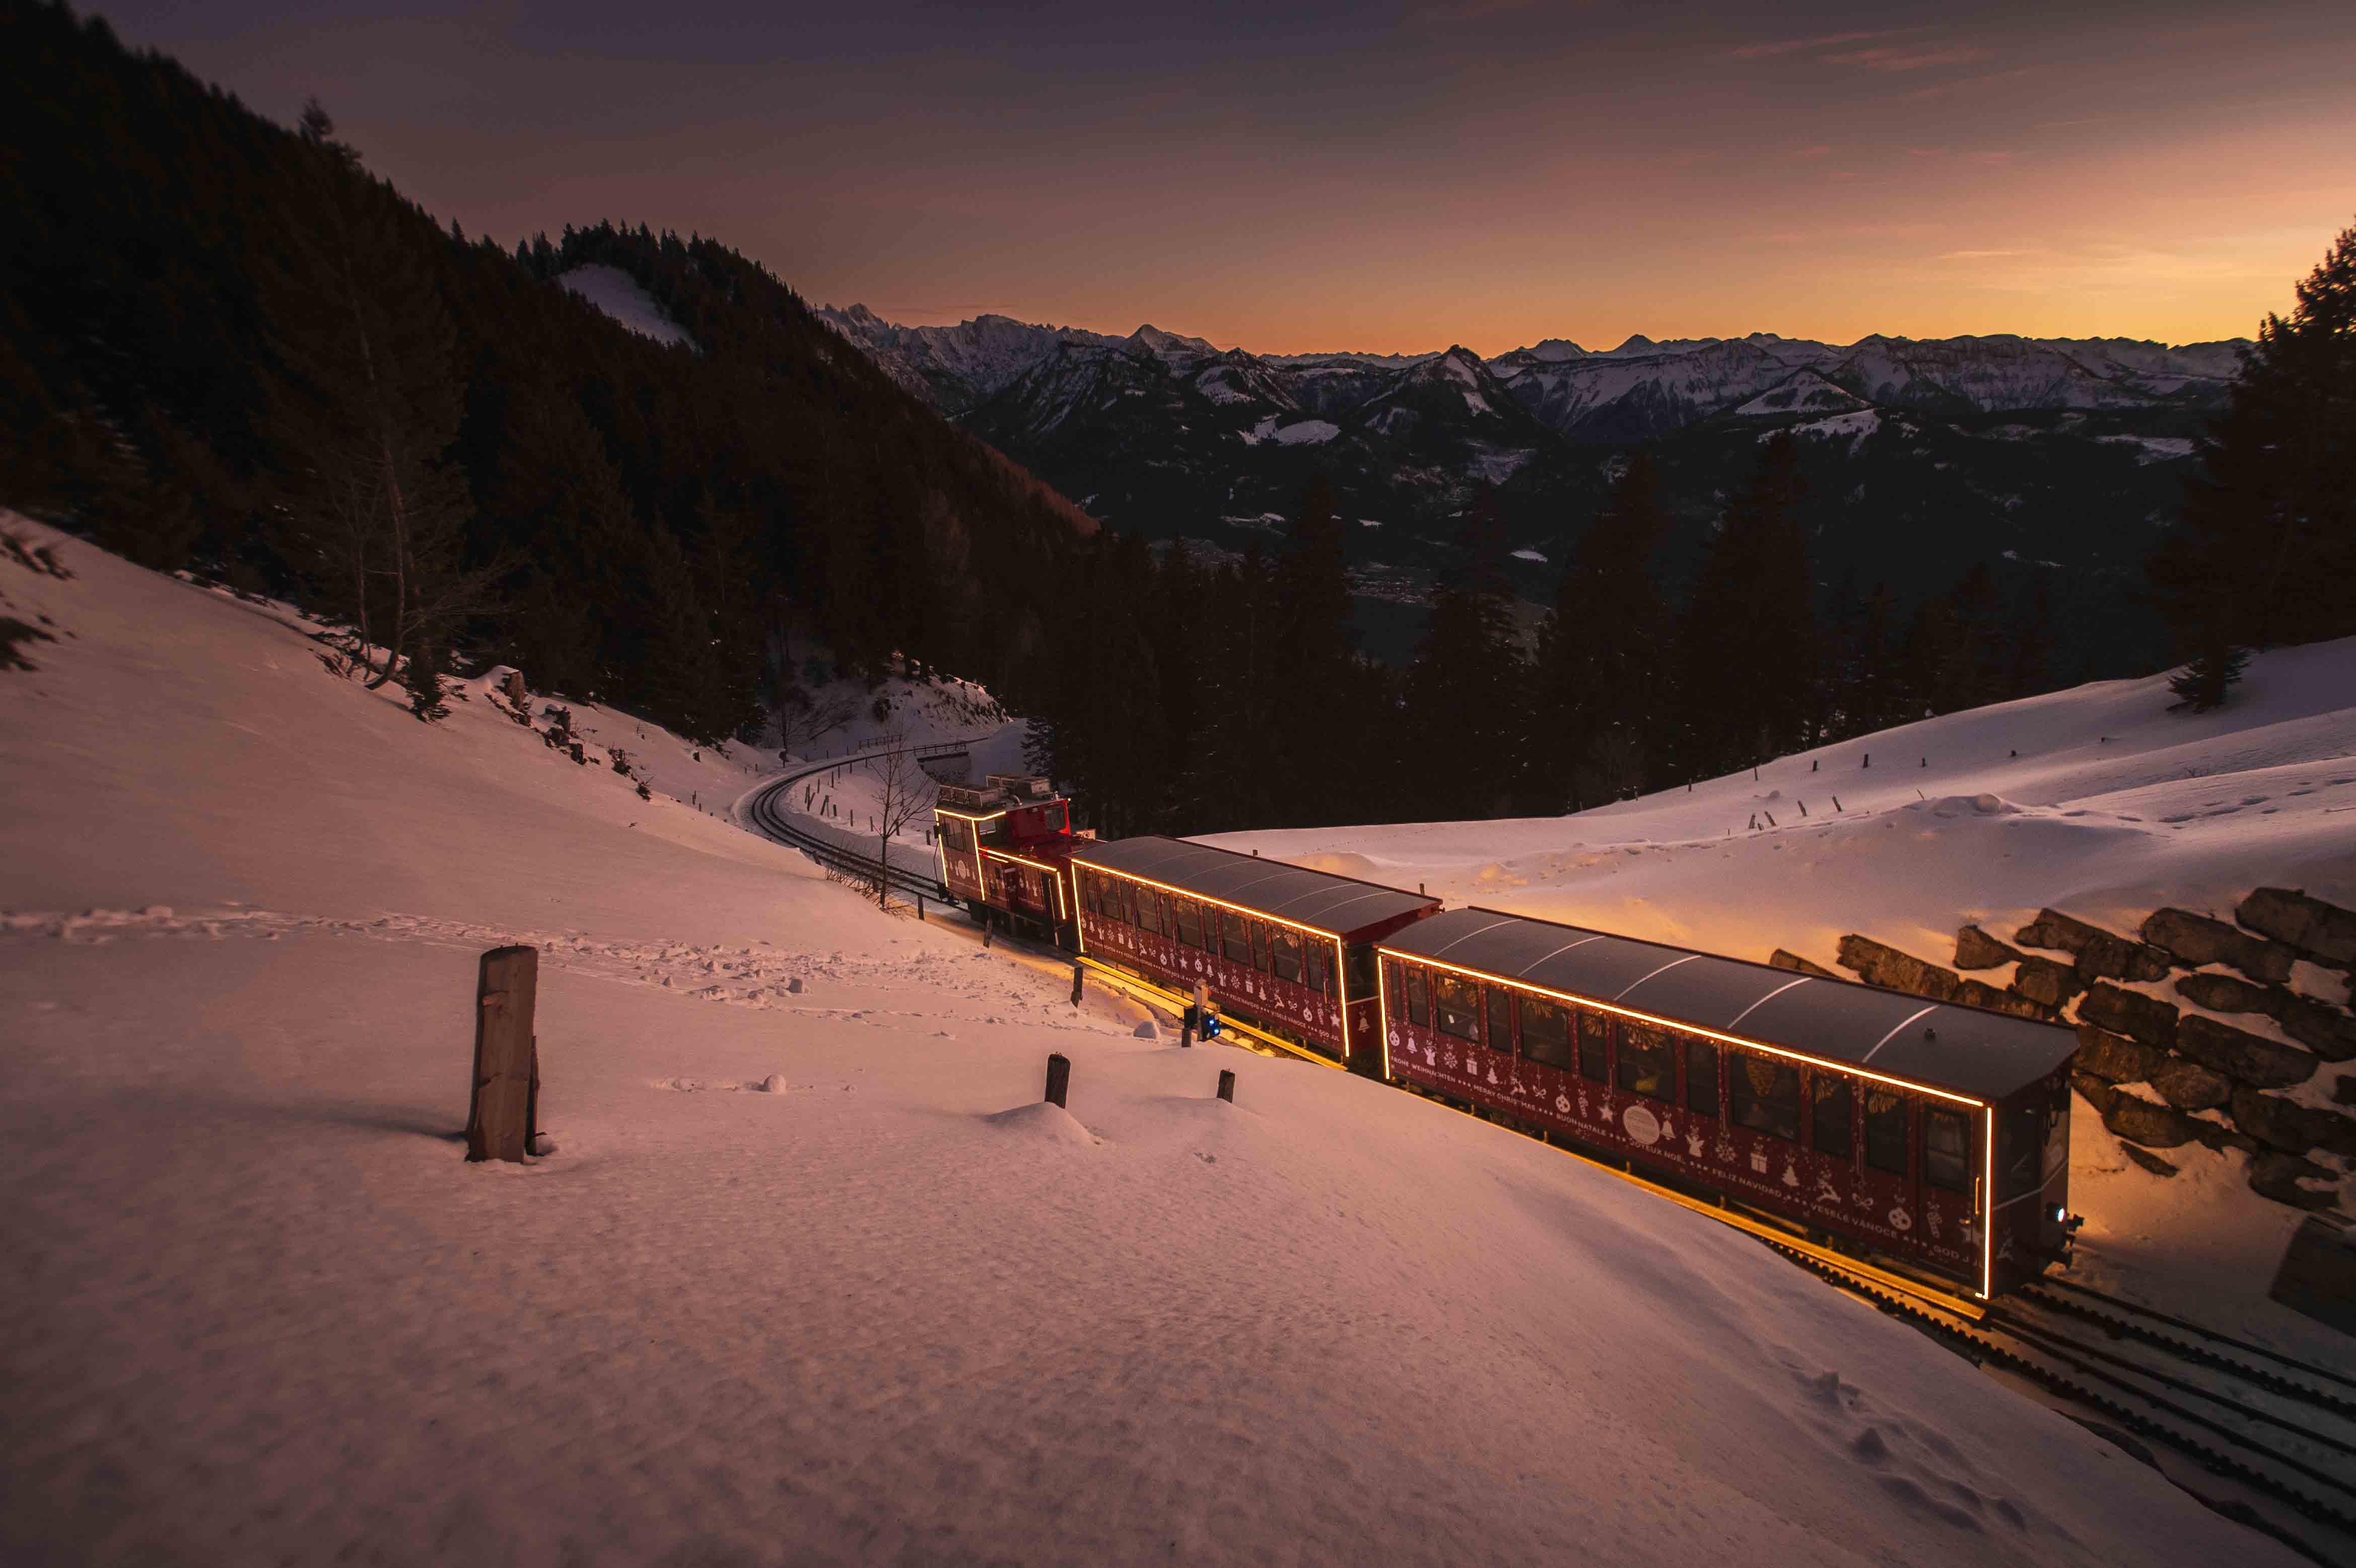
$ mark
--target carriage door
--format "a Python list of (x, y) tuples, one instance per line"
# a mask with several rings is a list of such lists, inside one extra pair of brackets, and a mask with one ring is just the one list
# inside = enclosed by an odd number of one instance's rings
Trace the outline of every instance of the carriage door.
[(1384, 1076), (1385, 1061), (1384, 1033), (1388, 1022), (1381, 1017), (1376, 956), (1371, 944), (1351, 944), (1343, 948), (1344, 979), (1347, 1000), (1342, 1022), (1345, 1041), (1345, 1063), (1350, 1071), (1379, 1080)]
[(1869, 1223), (1875, 1230), (1891, 1237), (1901, 1251), (1912, 1251), (1923, 1236), (1921, 1195), (1914, 1156), (1919, 1137), (1913, 1098), (1887, 1084), (1863, 1083), (1865, 1159), (1862, 1189), (1869, 1200)]

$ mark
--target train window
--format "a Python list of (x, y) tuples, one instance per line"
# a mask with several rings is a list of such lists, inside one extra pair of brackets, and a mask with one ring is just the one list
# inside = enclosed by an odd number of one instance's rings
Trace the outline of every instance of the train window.
[(1194, 901), (1187, 899), (1173, 899), (1177, 940), (1185, 946), (1198, 948), (1203, 945), (1203, 933), (1200, 910)]
[(1435, 1024), (1442, 1032), (1469, 1040), (1478, 1040), (1480, 1032), (1480, 988), (1476, 983), (1457, 976), (1439, 974), (1432, 977)]
[(1330, 994), (1332, 983), (1331, 973), (1332, 963), (1327, 941), (1318, 937), (1303, 938), (1303, 972), (1302, 984), (1312, 992)]
[(1501, 987), (1489, 987), (1485, 993), (1486, 1024), (1486, 1043), (1492, 1049), (1509, 1055), (1513, 1050), (1512, 1008), (1513, 1003), (1512, 993)]
[(1818, 1154), (1845, 1162), (1853, 1159), (1854, 1143), (1851, 1124), (1854, 1093), (1850, 1079), (1819, 1072), (1812, 1076), (1812, 1145)]
[(1388, 1003), (1390, 1016), (1395, 1019), (1403, 1018), (1405, 1000), (1403, 967), (1396, 961), (1385, 960), (1383, 966), (1384, 986)]
[(1301, 982), (1302, 968), (1302, 944), (1300, 933), (1286, 928), (1272, 928), (1273, 972), (1278, 979), (1297, 984)]
[(1572, 1024), (1569, 1010), (1558, 1003), (1525, 995), (1520, 1001), (1521, 1042), (1524, 1054), (1532, 1060), (1568, 1071), (1575, 1065), (1576, 1057), (1572, 1040)]
[(1801, 1116), (1801, 1081), (1798, 1070), (1792, 1065), (1746, 1051), (1730, 1053), (1730, 1107), (1732, 1121), (1738, 1125), (1788, 1141), (1799, 1142)]
[(1963, 1114), (1942, 1110), (1925, 1110), (1923, 1179), (1929, 1184), (1953, 1192), (1968, 1191), (1971, 1186), (1970, 1140), (1968, 1125)]
[(1407, 966), (1404, 976), (1408, 1022), (1420, 1026), (1429, 1024), (1429, 1002), (1426, 973), (1419, 966)]
[(1273, 941), (1275, 927), (1259, 921), (1252, 921), (1251, 925), (1255, 946), (1257, 966), (1261, 973), (1271, 973), (1273, 965)]
[(1225, 911), (1223, 918), (1223, 955), (1229, 961), (1249, 968), (1253, 961), (1250, 923), (1245, 916), (1236, 911)]
[(1871, 1090), (1867, 1093), (1865, 1114), (1865, 1158), (1869, 1168), (1903, 1178), (1908, 1175), (1908, 1104), (1901, 1094), (1886, 1090)]
[(1659, 1101), (1675, 1100), (1675, 1056), (1666, 1032), (1655, 1026), (1622, 1020), (1617, 1064), (1619, 1088)]
[(1596, 1083), (1605, 1083), (1609, 1080), (1606, 1038), (1606, 1019), (1602, 1015), (1581, 1009), (1577, 1012), (1578, 1043), (1578, 1063), (1580, 1075)]
[(1152, 889), (1141, 889), (1138, 894), (1140, 926), (1146, 933), (1160, 935), (1164, 928), (1162, 894)]
[(2040, 1189), (2045, 1173), (2042, 1162), (2051, 1106), (2051, 1095), (2036, 1095), (2002, 1110), (1997, 1116), (1997, 1200), (2005, 1203)]
[(1687, 1109), (1694, 1114), (1715, 1118), (1720, 1115), (1719, 1086), (1718, 1048), (1713, 1041), (1689, 1037), (1685, 1043), (1687, 1083), (1686, 1099)]
[(1092, 874), (1081, 874), (1080, 879), (1080, 891), (1083, 908), (1088, 913), (1102, 915), (1102, 880)]

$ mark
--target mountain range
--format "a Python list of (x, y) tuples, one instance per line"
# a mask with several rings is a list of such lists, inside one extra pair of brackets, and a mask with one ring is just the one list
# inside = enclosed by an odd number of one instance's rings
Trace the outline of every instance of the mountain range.
[(2173, 347), (2131, 338), (1869, 337), (1843, 346), (1767, 334), (1655, 341), (1640, 335), (1602, 351), (1557, 337), (1488, 357), (1459, 345), (1431, 354), (1256, 354), (1147, 325), (1124, 336), (984, 315), (953, 326), (902, 326), (856, 304), (817, 313), (900, 384), (1024, 464), (1108, 525), (1231, 553), (1282, 527), (1312, 469), (1323, 469), (1340, 493), (1364, 592), (1412, 603), (1450, 567), (1458, 516), (1483, 489), (1506, 526), (1527, 596), (1546, 598), (1561, 549), (1591, 514), (1629, 448), (1655, 449), (1678, 522), (1661, 569), (1681, 574), (1767, 432), (1794, 429), (1808, 450), (1810, 531), (1824, 592), (1887, 581), (1902, 603), (1943, 592), (1980, 563), (2072, 607), (2085, 672), (2132, 674), (2159, 656), (2156, 629), (2136, 602), (2141, 559), (2157, 529), (2171, 520), (2201, 424), (2224, 401), (2245, 343), (2234, 340)]
[(1468, 413), (1486, 414), (1484, 377), (1547, 430), (1574, 441), (1620, 442), (1656, 437), (1721, 413), (1760, 417), (1795, 411), (1839, 412), (1876, 405), (1942, 414), (2211, 407), (2234, 375), (2245, 339), (2171, 347), (2129, 338), (2034, 339), (2005, 335), (1921, 340), (1874, 335), (1845, 347), (1770, 334), (1655, 341), (1639, 334), (1605, 351), (1555, 337), (1485, 359), (1461, 346), (1422, 355), (1332, 353), (1259, 355), (1144, 325), (1126, 337), (985, 314), (953, 326), (903, 326), (858, 305), (818, 311), (903, 385), (953, 416), (966, 415), (1014, 389), (1049, 358), (1153, 360), (1215, 407), (1263, 402), (1269, 411), (1329, 418), (1360, 412), (1377, 421), (1394, 388), (1435, 371), (1462, 384)]

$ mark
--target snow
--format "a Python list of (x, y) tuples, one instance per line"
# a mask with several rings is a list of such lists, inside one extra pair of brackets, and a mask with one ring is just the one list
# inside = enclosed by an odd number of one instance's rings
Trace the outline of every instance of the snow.
[(1337, 424), (1323, 420), (1311, 419), (1280, 426), (1280, 416), (1270, 415), (1261, 419), (1251, 432), (1237, 432), (1246, 445), (1256, 445), (1264, 441), (1273, 440), (1283, 445), (1322, 444), (1337, 437), (1342, 432)]
[[(1790, 427), (1789, 433), (1815, 439), (1857, 441), (1871, 434), (1879, 428), (1883, 417), (1879, 410), (1867, 408), (1809, 421)], [(1783, 432), (1772, 431), (1762, 433), (1758, 439), (1763, 443)]]
[[(2130, 933), (2153, 909), (2172, 904), (2227, 919), (2254, 886), (2286, 886), (2356, 908), (2356, 638), (2258, 653), (2228, 705), (2205, 716), (2171, 711), (2165, 676), (2111, 681), (1932, 719), (1676, 789), (1562, 817), (1231, 834), (1211, 841), (1443, 897), (1762, 961), (1779, 946), (1836, 970), (1839, 936), (1854, 931), (1943, 965), (1966, 922), (2005, 939), (2045, 905)], [(2072, 1188), (2072, 1207), (2093, 1217), (2080, 1242), (2087, 1276), (2249, 1337), (2346, 1360), (2346, 1341), (2263, 1296), (2298, 1214), (2246, 1190), (2240, 1157), (2171, 1149), (2231, 1171), (2211, 1180), (2158, 1182), (2125, 1166), (2114, 1145)], [(2109, 1136), (2081, 1105), (2074, 1136), (2095, 1151)], [(2224, 1020), (2256, 1033), (2277, 1032), (2253, 1014)], [(2321, 1095), (2341, 1070), (2326, 1066), (2307, 1092)]]
[[(1930, 1561), (2094, 1563), (2291, 1563), (2109, 1445), (1732, 1232), (1530, 1142), (1338, 1072), (1136, 1037), (1144, 1010), (1098, 993), (1073, 1009), (1061, 965), (979, 946), (964, 927), (884, 914), (780, 847), (549, 749), (471, 688), (437, 727), (321, 669), (303, 624), (281, 610), (152, 575), (30, 523), (0, 522), (59, 550), (71, 581), (0, 567), (4, 607), (59, 632), (0, 688), (0, 1242), (16, 1287), (0, 1294), (0, 1349), (16, 1418), (0, 1430), (0, 1556), (11, 1561), (423, 1561), (469, 1549), (512, 1563), (1126, 1562)], [(458, 1157), (477, 953), (515, 939), (537, 944), (543, 1117), (559, 1152), (524, 1166), (468, 1167)], [(1069, 1114), (1038, 1104), (1047, 1051), (1074, 1061)], [(668, 767), (685, 742), (598, 710)], [(1234, 1105), (1212, 1097), (1220, 1067), (1238, 1075)]]
[(2197, 445), (2192, 438), (2144, 436), (2119, 434), (2101, 436), (2094, 439), (2103, 443), (2132, 445), (2137, 448), (2136, 462), (2143, 464), (2190, 457)]
[(1863, 407), (1862, 400), (1828, 381), (1814, 369), (1802, 369), (1782, 383), (1732, 410), (1736, 417), (1763, 417), (1800, 411), (1855, 411)]
[(610, 318), (631, 330), (667, 346), (696, 347), (691, 337), (667, 315), (660, 306), (628, 272), (609, 264), (587, 264), (560, 274), (558, 280), (566, 289), (592, 304)]
[(1476, 444), (1467, 466), (1467, 473), (1494, 484), (1503, 484), (1537, 456), (1535, 449), (1498, 449)]
[(1547, 558), (1543, 553), (1532, 549), (1524, 548), (1514, 550), (1512, 554), (1515, 558), (1540, 564), (1546, 563)]

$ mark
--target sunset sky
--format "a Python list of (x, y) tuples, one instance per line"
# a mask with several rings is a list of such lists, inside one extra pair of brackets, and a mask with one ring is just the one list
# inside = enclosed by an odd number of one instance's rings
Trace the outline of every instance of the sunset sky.
[(2126, 336), (2179, 342), (2249, 335), (2356, 213), (2356, 5), (2341, 3), (1632, 4), (1504, 0), (1171, 5), (1164, 14), (1050, 0), (826, 5), (611, 3), (376, 5), (362, 0), (128, 0), (96, 7), (132, 45), (159, 48), (282, 122), (316, 92), (372, 166), (436, 214), (501, 240), (604, 219), (712, 235), (760, 260), (813, 303), (862, 303), (900, 322), (948, 323), (983, 311), (1122, 333), (1144, 321), (1260, 351), (1505, 349), (1553, 336), (1585, 344), (1767, 330), (1845, 343), (1865, 334)]

